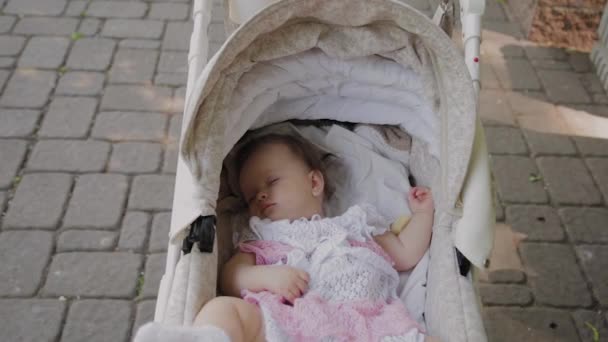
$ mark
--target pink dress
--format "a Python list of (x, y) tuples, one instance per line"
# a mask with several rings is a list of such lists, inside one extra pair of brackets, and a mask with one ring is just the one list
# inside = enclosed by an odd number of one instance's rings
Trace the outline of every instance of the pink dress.
[(257, 265), (287, 265), (304, 270), (310, 275), (309, 290), (292, 305), (286, 302), (279, 296), (266, 291), (255, 293), (246, 290), (242, 292), (244, 299), (259, 306), (264, 317), (266, 340), (274, 341), (424, 341), (424, 336), (415, 321), (409, 317), (403, 304), (395, 294), (399, 279), (391, 259), (374, 240), (372, 236), (384, 233), (388, 226), (372, 206), (353, 206), (340, 216), (331, 218), (314, 217), (309, 219), (271, 221), (252, 217), (249, 230), (239, 246), (242, 252), (255, 253)]

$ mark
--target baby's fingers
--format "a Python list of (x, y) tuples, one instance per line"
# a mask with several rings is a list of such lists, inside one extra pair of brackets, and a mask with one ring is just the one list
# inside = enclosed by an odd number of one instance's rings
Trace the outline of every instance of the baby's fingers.
[(300, 293), (300, 296), (307, 292), (308, 288), (308, 283), (303, 280), (300, 279), (296, 281), (296, 285)]
[(293, 288), (288, 290), (285, 297), (288, 302), (293, 304), (296, 298), (298, 298), (301, 296), (300, 291), (298, 288)]
[(299, 270), (298, 273), (299, 278), (303, 280), (307, 283), (310, 281), (310, 278), (308, 273), (304, 271)]

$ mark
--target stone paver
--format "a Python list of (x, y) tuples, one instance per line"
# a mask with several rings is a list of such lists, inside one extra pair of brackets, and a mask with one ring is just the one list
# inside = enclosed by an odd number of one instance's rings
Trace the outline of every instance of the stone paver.
[(564, 223), (565, 228), (572, 241), (578, 243), (608, 243), (608, 209), (602, 208), (587, 208), (571, 207), (569, 208), (560, 208), (559, 213)]
[(170, 144), (165, 147), (164, 158), (162, 170), (163, 173), (176, 173), (178, 157), (178, 147), (176, 143), (174, 144)]
[(518, 128), (504, 127), (486, 127), (485, 130), (489, 153), (494, 154), (527, 154), (528, 151), (522, 134)]
[(154, 254), (148, 255), (146, 262), (144, 280), (141, 296), (139, 297), (146, 298), (156, 297), (162, 276), (164, 274), (166, 261), (166, 254)]
[(572, 137), (580, 153), (586, 156), (608, 156), (608, 140), (604, 139), (591, 138), (583, 137)]
[(98, 34), (101, 28), (102, 22), (100, 19), (94, 18), (85, 18), (80, 24), (78, 31), (80, 33), (85, 36), (89, 37), (94, 36)]
[(531, 59), (539, 59), (560, 60), (567, 60), (567, 54), (561, 49), (557, 48), (528, 45), (528, 46), (523, 47), (527, 57)]
[(550, 99), (557, 103), (587, 103), (591, 101), (576, 73), (567, 71), (540, 70), (538, 74), (542, 83), (545, 88)]
[(113, 249), (117, 239), (117, 233), (106, 231), (85, 231), (67, 230), (60, 234), (57, 241), (57, 252), (82, 251), (104, 251)]
[(101, 93), (104, 86), (105, 74), (94, 72), (76, 72), (68, 72), (60, 78), (54, 94), (65, 95), (95, 95)]
[(101, 32), (101, 35), (106, 37), (121, 38), (140, 38), (155, 39), (160, 38), (163, 32), (164, 23), (162, 21), (152, 20), (128, 19), (108, 19), (105, 23)]
[(92, 137), (113, 140), (118, 140), (122, 141), (129, 140), (154, 141), (158, 141), (164, 138), (168, 118), (165, 114), (157, 113), (129, 112), (103, 112), (98, 115), (92, 130)]
[(27, 164), (27, 170), (54, 171), (52, 170), (67, 171), (92, 172), (103, 171), (110, 151), (110, 145), (106, 142), (87, 140), (88, 141), (65, 140), (40, 140), (34, 147), (30, 158)]
[[(0, 57), (0, 68), (7, 68), (12, 67), (16, 64), (15, 62), (15, 58), (11, 57)], [(8, 71), (2, 70), (1, 69), (0, 76), (0, 87), (1, 89), (4, 84), (4, 83), (8, 77)]]
[(580, 74), (579, 77), (580, 81), (587, 91), (592, 94), (597, 93), (605, 93), (605, 91), (599, 79), (595, 73), (586, 73), (584, 74)]
[[(0, 70), (0, 89), (2, 89), (7, 81), (9, 77), (10, 73), (9, 71), (5, 70)], [(0, 57), (1, 58), (8, 58), (6, 57)]]
[(186, 51), (189, 49), (190, 37), (192, 30), (192, 23), (171, 22), (167, 24), (167, 27), (163, 38), (162, 49), (165, 50), (177, 50)]
[(549, 192), (553, 200), (560, 204), (585, 204), (590, 205), (601, 203), (601, 195), (591, 177), (584, 164), (580, 159), (574, 158), (548, 157), (541, 157), (537, 159), (540, 170), (545, 178), (545, 182)]
[(602, 306), (608, 305), (608, 274), (606, 271), (608, 268), (608, 246), (602, 245), (582, 245), (575, 248), (581, 262), (586, 275), (590, 280), (593, 287), (593, 292), (596, 298)]
[(145, 323), (153, 321), (155, 311), (156, 301), (152, 300), (145, 300), (138, 303), (137, 307), (137, 311), (135, 321), (133, 327), (133, 336), (138, 328)]
[(527, 241), (562, 241), (566, 235), (561, 227), (560, 219), (556, 211), (550, 207), (546, 206), (525, 206), (517, 205), (515, 206), (510, 206), (506, 208), (506, 221), (516, 231), (526, 234)]
[(151, 219), (149, 213), (132, 211), (127, 213), (124, 217), (120, 234), (120, 238), (118, 244), (118, 248), (122, 250), (131, 250), (139, 252), (143, 251), (148, 238), (150, 228), (149, 228)]
[(139, 142), (127, 142), (123, 143), (114, 144), (111, 158), (108, 169), (113, 172), (136, 173), (148, 173), (157, 171), (160, 165), (162, 149), (160, 144)]
[(55, 254), (52, 261), (46, 281), (42, 291), (45, 296), (66, 296), (101, 297), (132, 298), (135, 294), (138, 273), (142, 263), (142, 259), (140, 255), (124, 252), (76, 252), (72, 253), (63, 253)]
[(564, 245), (541, 243), (525, 243), (520, 247), (528, 278), (528, 282), (531, 284), (536, 302), (544, 305), (570, 307), (589, 307), (592, 303), (592, 299), (582, 274), (577, 264), (575, 255), (570, 246)]
[(140, 49), (119, 49), (114, 58), (113, 64), (109, 74), (109, 81), (113, 83), (140, 83), (151, 82), (154, 72), (158, 56), (158, 52)]
[(519, 270), (513, 269), (505, 269), (501, 270), (493, 271), (489, 273), (488, 280), (492, 283), (497, 283), (516, 284), (523, 283), (526, 278), (525, 272)]
[(116, 228), (120, 220), (128, 188), (127, 178), (123, 175), (113, 174), (91, 174), (80, 176), (76, 183), (63, 224), (67, 228), (78, 228), (111, 229)]
[(19, 54), (21, 50), (25, 43), (25, 38), (18, 36), (10, 36), (6, 35), (4, 36), (0, 36), (0, 56), (11, 56)]
[(605, 321), (601, 314), (601, 311), (596, 312), (588, 310), (576, 310), (572, 315), (573, 318), (582, 341), (594, 341), (594, 334), (592, 330), (589, 325), (595, 328), (599, 334), (600, 338), (608, 335), (608, 322)]
[(492, 167), (499, 195), (502, 201), (512, 203), (547, 203), (548, 197), (544, 189), (542, 179), (538, 179), (539, 173), (535, 165), (533, 160), (525, 157), (511, 156), (492, 156)]
[(147, 4), (139, 2), (104, 1), (97, 1), (90, 4), (86, 12), (87, 16), (107, 18), (139, 18), (143, 17), (147, 10)]
[[(75, 32), (79, 21), (75, 18), (63, 18), (41, 17), (26, 17), (19, 20), (13, 30), (13, 33), (27, 35), (69, 36), (73, 32)], [(21, 0), (14, 0), (19, 1)]]
[(21, 109), (0, 109), (0, 137), (25, 137), (31, 135), (35, 129), (40, 115), (40, 111)]
[(68, 68), (72, 69), (93, 70), (105, 70), (110, 64), (114, 48), (116, 44), (113, 40), (101, 38), (84, 38), (75, 42), (72, 48), (66, 64)]
[(158, 68), (158, 72), (186, 73), (188, 68), (187, 63), (187, 53), (181, 52), (163, 52), (160, 57)]
[(7, 193), (4, 191), (0, 191), (0, 212), (4, 212), (4, 208), (7, 198)]
[(66, 201), (72, 185), (72, 176), (65, 174), (43, 173), (39, 174), (25, 174), (20, 181), (13, 199), (10, 204), (8, 211), (3, 221), (3, 228), (37, 229), (55, 229), (59, 222), (63, 213), (63, 208)]
[(129, 209), (150, 210), (167, 210), (171, 209), (173, 197), (174, 177), (170, 175), (165, 176), (157, 175), (143, 175), (134, 177), (128, 204)]
[(7, 4), (3, 10), (6, 13), (24, 15), (58, 15), (62, 13), (67, 3), (67, 0), (47, 0), (43, 1), (33, 0), (10, 0)]
[(580, 52), (571, 52), (568, 57), (568, 60), (572, 67), (574, 71), (579, 72), (587, 72), (591, 71), (593, 67), (588, 54)]
[(182, 123), (182, 115), (175, 115), (171, 117), (169, 127), (169, 133), (168, 131), (169, 138), (172, 143), (177, 143), (179, 140), (181, 131)]
[(18, 171), (25, 157), (27, 150), (27, 145), (26, 141), (20, 140), (0, 140), (0, 159), (3, 163), (0, 163), (0, 188), (7, 188), (14, 182), (14, 178)]
[(93, 98), (85, 97), (60, 97), (56, 96), (50, 105), (48, 111), (45, 116), (38, 134), (40, 137), (59, 138), (82, 138), (86, 137), (96, 110), (97, 100)]
[(68, 6), (65, 11), (64, 15), (69, 16), (80, 16), (84, 14), (88, 3), (86, 0), (73, 0), (69, 2)]
[(147, 49), (152, 49), (152, 50), (160, 48), (160, 46), (161, 42), (157, 40), (141, 39), (125, 39), (120, 42), (119, 47), (124, 48)]
[(22, 296), (31, 296), (35, 294), (40, 284), (43, 277), (43, 272), (50, 258), (53, 245), (53, 236), (50, 232), (36, 231), (29, 232), (7, 231), (0, 234), (0, 258), (2, 261), (0, 264), (0, 296), (9, 296), (13, 297)]
[(182, 86), (187, 84), (187, 73), (158, 73), (154, 79), (154, 83), (157, 85), (178, 86)]
[(6, 337), (10, 336), (12, 341), (35, 342), (54, 342), (60, 336), (63, 318), (65, 314), (67, 306), (65, 302), (54, 299), (0, 299), (0, 315), (3, 319), (0, 322), (0, 329)]
[(0, 99), (0, 106), (12, 107), (35, 108), (41, 108), (47, 103), (50, 93), (55, 85), (57, 77), (56, 72), (38, 70), (34, 71), (28, 70), (18, 70), (12, 75)]
[(488, 336), (488, 341), (497, 342), (508, 342), (512, 341), (531, 342), (572, 341), (578, 341), (578, 337), (576, 329), (567, 311), (554, 309), (536, 308), (486, 308), (483, 310)]
[(159, 213), (154, 216), (149, 244), (149, 252), (161, 252), (166, 251), (169, 240), (170, 223), (171, 217), (171, 213)]
[(518, 285), (482, 285), (480, 288), (480, 294), (482, 302), (486, 305), (512, 305), (525, 306), (530, 304), (533, 299), (531, 292), (527, 287)]
[(534, 90), (541, 89), (541, 85), (533, 67), (526, 59), (508, 59), (500, 60), (495, 64), (493, 66), (500, 83), (504, 89), (525, 89)]
[(24, 50), (18, 63), (18, 67), (23, 68), (43, 68), (56, 69), (62, 65), (70, 43), (69, 39), (60, 37), (33, 37), (29, 41)]
[(505, 93), (501, 90), (487, 89), (482, 89), (480, 98), (479, 99), (479, 114), (484, 124), (487, 124), (486, 129), (491, 125), (496, 125), (515, 126), (516, 124), (514, 114), (509, 106)]
[(0, 16), (0, 33), (5, 33), (10, 31), (16, 21), (16, 18), (12, 16)]
[(148, 17), (152, 19), (180, 20), (183, 20), (187, 18), (189, 13), (189, 7), (187, 4), (169, 3), (153, 3), (149, 12)]
[(96, 341), (100, 342), (107, 341), (127, 341), (129, 332), (132, 313), (131, 303), (129, 301), (117, 300), (80, 300), (72, 304), (69, 310), (65, 327), (62, 336), (61, 342)]
[(575, 155), (577, 151), (570, 137), (563, 135), (543, 133), (527, 129), (523, 131), (526, 141), (527, 141), (533, 156), (550, 155)]
[(606, 204), (608, 201), (608, 158), (590, 158), (585, 160), (587, 164), (595, 181), (603, 195)]
[(172, 93), (169, 88), (149, 86), (111, 85), (106, 88), (101, 104), (101, 109), (106, 110), (141, 111), (157, 111), (166, 112), (171, 111), (172, 103)]
[(571, 70), (571, 65), (566, 61), (561, 61), (546, 59), (533, 59), (535, 60), (531, 60), (531, 64), (538, 70), (546, 69), (547, 70), (558, 70), (567, 71)]

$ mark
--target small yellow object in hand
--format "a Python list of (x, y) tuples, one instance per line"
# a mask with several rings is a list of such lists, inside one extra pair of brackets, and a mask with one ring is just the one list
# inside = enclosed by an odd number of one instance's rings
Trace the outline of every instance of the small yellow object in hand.
[(399, 217), (392, 223), (390, 228), (391, 232), (397, 235), (406, 227), (409, 222), (411, 218), (411, 216), (405, 215)]

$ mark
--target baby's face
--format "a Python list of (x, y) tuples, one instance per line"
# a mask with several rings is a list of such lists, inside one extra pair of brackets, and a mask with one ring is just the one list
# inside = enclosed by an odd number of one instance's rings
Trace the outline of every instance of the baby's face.
[(302, 159), (293, 153), (287, 145), (278, 143), (273, 143), (260, 146), (249, 158), (242, 167), (240, 175), (240, 186), (248, 206), (250, 215), (273, 220), (309, 218), (316, 214), (322, 215), (323, 178), (320, 172), (311, 170)]

